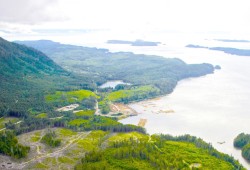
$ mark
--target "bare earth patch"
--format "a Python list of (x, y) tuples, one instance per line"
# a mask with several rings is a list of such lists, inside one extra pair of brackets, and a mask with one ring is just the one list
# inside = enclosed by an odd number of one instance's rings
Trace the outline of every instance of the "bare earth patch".
[(0, 155), (0, 169), (48, 169), (48, 167), (51, 169), (73, 169), (75, 164), (79, 161), (81, 157), (83, 157), (86, 151), (86, 148), (78, 148), (78, 142), (88, 137), (91, 132), (74, 132), (70, 130), (66, 129), (58, 128), (52, 128), (51, 130), (56, 132), (58, 138), (62, 140), (61, 146), (54, 148), (49, 147), (42, 143), (40, 141), (42, 137), (46, 133), (47, 129), (39, 130), (20, 135), (18, 137), (18, 141), (23, 145), (30, 146), (30, 151), (27, 157), (19, 160), (18, 159), (14, 159), (8, 156)]
[(138, 126), (144, 127), (147, 122), (147, 119), (140, 119), (139, 124), (138, 122)]
[(126, 117), (131, 116), (135, 116), (139, 114), (135, 111), (135, 110), (128, 106), (124, 104), (120, 103), (112, 103), (111, 105), (110, 103), (110, 108), (111, 112), (108, 114), (111, 116), (115, 114), (121, 113), (120, 117), (121, 116)]
[(60, 108), (58, 108), (57, 111), (61, 112), (66, 111), (70, 111), (75, 109), (80, 106), (78, 105), (80, 104), (73, 104)]

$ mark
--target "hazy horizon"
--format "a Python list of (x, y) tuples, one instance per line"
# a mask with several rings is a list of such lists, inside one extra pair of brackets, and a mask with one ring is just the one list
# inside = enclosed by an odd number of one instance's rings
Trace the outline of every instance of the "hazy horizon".
[(126, 1), (117, 1), (113, 0), (101, 1), (96, 0), (92, 1), (72, 0), (74, 1), (58, 0), (39, 0), (35, 1), (27, 0), (10, 0), (8, 1), (0, 0), (0, 36), (9, 40), (28, 40), (47, 39), (74, 44), (95, 43), (102, 43), (109, 39), (115, 39), (132, 40), (141, 39), (151, 41), (160, 41), (167, 40), (178, 43), (181, 39), (186, 41), (196, 40), (221, 38), (226, 39), (241, 39), (250, 40), (250, 24), (248, 20), (250, 17), (250, 3), (246, 0), (214, 1), (216, 0), (195, 0), (185, 1), (181, 0), (173, 1), (168, 0)]

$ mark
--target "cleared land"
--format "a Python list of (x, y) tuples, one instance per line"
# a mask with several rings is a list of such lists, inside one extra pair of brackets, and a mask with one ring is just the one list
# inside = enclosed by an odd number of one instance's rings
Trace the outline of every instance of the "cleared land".
[(110, 103), (110, 108), (111, 112), (107, 115), (112, 116), (117, 116), (121, 118), (122, 118), (130, 116), (136, 116), (138, 113), (133, 109), (127, 105), (120, 103), (112, 103), (111, 105)]
[(73, 104), (63, 107), (57, 109), (57, 111), (61, 112), (66, 111), (70, 111), (75, 109), (80, 106), (78, 105), (80, 104)]
[(140, 119), (139, 124), (138, 122), (138, 126), (144, 127), (147, 122), (147, 119)]
[(10, 167), (14, 169), (72, 169), (79, 159), (84, 156), (85, 152), (93, 149), (97, 146), (98, 140), (106, 135), (106, 132), (100, 131), (90, 132), (92, 131), (86, 132), (74, 132), (70, 130), (66, 129), (58, 128), (54, 128), (50, 130), (54, 130), (58, 137), (58, 138), (62, 140), (61, 146), (54, 148), (44, 145), (41, 141), (42, 136), (46, 133), (47, 129), (35, 131), (18, 136), (18, 139), (21, 144), (28, 145), (31, 147), (28, 157), (20, 161), (12, 159), (6, 156), (0, 156), (0, 169), (6, 167), (6, 168)]

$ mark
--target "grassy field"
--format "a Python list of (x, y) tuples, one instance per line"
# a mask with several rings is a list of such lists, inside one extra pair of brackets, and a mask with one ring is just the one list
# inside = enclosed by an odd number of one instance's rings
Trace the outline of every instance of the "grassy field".
[(75, 119), (71, 121), (70, 120), (69, 125), (74, 126), (81, 126), (79, 125), (84, 124), (88, 122), (88, 120), (82, 119)]
[(15, 123), (19, 121), (19, 119), (14, 117), (1, 117), (0, 120), (0, 129), (5, 128), (5, 123), (6, 123), (10, 122)]
[(139, 140), (147, 141), (149, 140), (149, 136), (147, 135), (136, 132), (131, 132), (129, 133), (119, 133), (116, 135), (109, 138), (109, 142), (118, 142), (122, 141), (126, 140), (124, 141), (129, 141), (130, 139)]
[(89, 136), (83, 139), (80, 139), (77, 144), (78, 144), (78, 147), (82, 148), (87, 151), (89, 151), (98, 150), (102, 142), (101, 138), (102, 140), (106, 134), (107, 136), (108, 132), (100, 131), (94, 131), (88, 135)]
[(147, 98), (148, 95), (149, 97), (154, 94), (157, 94), (159, 91), (160, 90), (152, 86), (148, 85), (149, 86), (143, 86), (135, 87), (129, 90), (120, 90), (112, 92), (107, 95), (107, 99), (111, 101), (115, 101), (117, 102), (125, 100), (138, 100)]
[(98, 98), (98, 97), (94, 92), (87, 90), (79, 90), (75, 91), (70, 91), (66, 92), (58, 91), (56, 93), (45, 96), (46, 102), (53, 103), (67, 103), (69, 104), (81, 102), (84, 99), (88, 98), (92, 96)]
[(83, 110), (81, 111), (75, 112), (75, 115), (78, 116), (93, 116), (95, 112), (95, 110)]
[(37, 132), (36, 132), (30, 137), (30, 141), (33, 142), (38, 142), (41, 138), (41, 132), (39, 131)]
[(47, 113), (41, 113), (36, 116), (38, 118), (47, 118)]

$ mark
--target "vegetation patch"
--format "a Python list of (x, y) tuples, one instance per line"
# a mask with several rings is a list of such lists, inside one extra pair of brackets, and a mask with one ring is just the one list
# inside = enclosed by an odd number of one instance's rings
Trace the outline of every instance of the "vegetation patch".
[(69, 129), (63, 128), (59, 130), (59, 135), (62, 137), (70, 137), (77, 134), (77, 133)]
[[(81, 162), (76, 167), (76, 169), (93, 169), (100, 165), (104, 168), (113, 169), (148, 169), (152, 170), (161, 169), (190, 169), (191, 166), (197, 165), (205, 169), (226, 169), (231, 170), (235, 169), (230, 163), (225, 161), (226, 160), (219, 159), (211, 155), (207, 152), (200, 148), (197, 148), (193, 143), (183, 142), (169, 141), (159, 137), (154, 136), (152, 141), (145, 140), (145, 138), (138, 139), (134, 139), (129, 136), (138, 136), (138, 134), (131, 134), (129, 135), (125, 135), (123, 134), (118, 137), (120, 137), (119, 141), (115, 141), (111, 140), (110, 145), (107, 149), (103, 150), (95, 150), (86, 154), (84, 158), (82, 158)], [(123, 136), (125, 139), (121, 140)]]
[(79, 90), (75, 91), (71, 91), (65, 92), (61, 91), (57, 91), (53, 94), (52, 94), (45, 96), (46, 102), (51, 103), (53, 103), (59, 105), (66, 105), (75, 103), (79, 103), (83, 101), (85, 99), (90, 98), (88, 97), (93, 97), (98, 98), (98, 97), (94, 92), (87, 90)]
[(47, 118), (47, 113), (41, 113), (36, 116), (38, 118)]
[(82, 139), (81, 138), (78, 142), (78, 147), (82, 148), (87, 151), (90, 151), (97, 150), (102, 142), (102, 138), (103, 140), (104, 136), (108, 134), (108, 132), (106, 132), (98, 130), (99, 131), (94, 131), (89, 134), (86, 138)]
[(10, 156), (14, 158), (21, 158), (26, 157), (30, 149), (30, 147), (19, 144), (17, 139), (14, 133), (13, 133), (9, 131), (5, 131), (7, 132), (0, 133), (0, 153)]
[(241, 148), (242, 150), (242, 155), (246, 160), (250, 161), (250, 134), (246, 134), (242, 133), (238, 135), (234, 140), (234, 146), (238, 148)]
[(93, 116), (95, 112), (95, 110), (82, 110), (84, 111), (79, 111), (74, 114), (77, 116)]
[(244, 146), (242, 150), (242, 155), (246, 160), (250, 161), (250, 144), (248, 144)]
[(60, 146), (61, 142), (61, 141), (60, 139), (56, 139), (56, 135), (55, 131), (48, 130), (48, 132), (42, 137), (41, 142), (51, 147), (56, 147)]
[(69, 164), (73, 164), (76, 162), (68, 157), (64, 156), (62, 157), (58, 157), (58, 161), (62, 163)]
[(140, 100), (154, 96), (157, 96), (155, 95), (159, 94), (160, 90), (155, 87), (149, 85), (147, 86), (135, 86), (128, 90), (120, 90), (112, 92), (109, 95), (108, 93), (107, 99), (114, 102), (121, 102), (128, 103), (130, 101)]
[(136, 132), (130, 132), (128, 133), (119, 133), (116, 135), (109, 138), (110, 143), (111, 142), (120, 141), (128, 141), (132, 139), (135, 140), (140, 140), (141, 142), (141, 140), (145, 141), (149, 140), (149, 136), (147, 136), (147, 135)]
[(79, 126), (83, 124), (88, 122), (88, 120), (82, 119), (73, 119), (75, 120), (71, 120), (69, 123), (69, 125), (74, 126)]
[(32, 168), (37, 169), (48, 169), (49, 167), (48, 166), (44, 164), (39, 162), (40, 163), (35, 164)]
[(39, 131), (37, 132), (35, 132), (34, 135), (31, 136), (30, 139), (31, 142), (38, 142), (40, 140), (41, 136), (41, 132)]
[(6, 123), (15, 123), (19, 121), (19, 119), (15, 117), (1, 117), (0, 120), (0, 129), (4, 128)]
[(46, 165), (50, 165), (53, 166), (57, 164), (57, 159), (54, 157), (48, 157), (46, 158), (41, 162)]
[(238, 148), (242, 148), (246, 145), (250, 143), (250, 134), (246, 134), (242, 133), (238, 135), (234, 140), (234, 146)]

